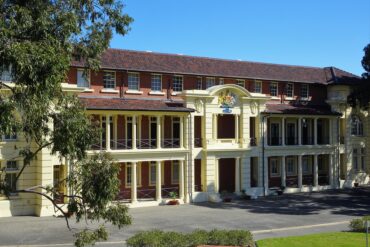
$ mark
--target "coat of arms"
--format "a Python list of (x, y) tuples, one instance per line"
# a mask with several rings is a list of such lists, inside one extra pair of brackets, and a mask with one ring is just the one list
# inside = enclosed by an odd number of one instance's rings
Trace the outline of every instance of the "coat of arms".
[(228, 108), (230, 108), (234, 107), (235, 104), (237, 99), (236, 100), (236, 95), (228, 90), (225, 92), (221, 92), (219, 95), (218, 99), (218, 103), (219, 103), (221, 108), (224, 108), (224, 112), (226, 113), (230, 113), (232, 111)]

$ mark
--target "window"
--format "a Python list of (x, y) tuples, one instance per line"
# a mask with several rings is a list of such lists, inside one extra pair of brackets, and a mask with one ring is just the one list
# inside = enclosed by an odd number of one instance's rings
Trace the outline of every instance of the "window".
[(16, 182), (17, 172), (18, 170), (17, 161), (12, 160), (6, 162), (6, 170), (7, 172), (5, 176), (5, 180), (8, 185), (9, 186), (10, 186), (11, 191), (13, 191), (17, 190)]
[(270, 173), (271, 177), (279, 177), (280, 175), (280, 167), (277, 159), (275, 158), (273, 158), (269, 161), (271, 162), (270, 165), (271, 165), (270, 168)]
[(272, 96), (276, 96), (274, 97), (278, 96), (278, 84), (276, 82), (272, 82), (271, 84), (270, 82), (270, 95)]
[(304, 175), (308, 175), (312, 174), (312, 167), (310, 161), (308, 157), (302, 157), (302, 172)]
[(364, 135), (363, 134), (363, 125), (361, 120), (358, 116), (354, 115), (353, 117), (352, 115), (351, 122), (351, 135), (360, 136)]
[(17, 135), (16, 130), (17, 129), (13, 128), (13, 132), (11, 133), (6, 134), (3, 136), (3, 140), (7, 141), (16, 140), (17, 140)]
[(151, 79), (151, 90), (154, 91), (161, 91), (162, 89), (162, 76), (158, 74), (152, 74)]
[(104, 88), (109, 89), (114, 89), (115, 87), (115, 74), (114, 72), (110, 72), (104, 71), (103, 80), (103, 82)]
[(207, 77), (206, 80), (206, 88), (207, 88), (211, 87), (215, 85), (215, 78), (211, 77)]
[(219, 80), (219, 85), (224, 85), (224, 80), (225, 79), (221, 78)]
[(358, 164), (358, 152), (357, 148), (355, 148), (353, 149), (352, 160), (352, 165), (353, 169), (357, 170), (359, 169)]
[(243, 80), (237, 79), (236, 84), (237, 85), (243, 87), (245, 87), (245, 81)]
[(81, 69), (82, 70), (77, 70), (77, 87), (80, 87), (89, 88), (89, 72), (84, 73), (85, 71)]
[(286, 168), (287, 176), (295, 176), (296, 174), (296, 166), (295, 161), (293, 157), (288, 157), (287, 160)]
[(354, 170), (356, 170), (365, 171), (366, 165), (365, 163), (366, 155), (365, 151), (366, 152), (365, 148), (355, 148), (353, 149), (352, 160), (352, 166)]
[(301, 84), (301, 86), (300, 95), (301, 99), (308, 99), (309, 97), (309, 88), (308, 84)]
[(11, 66), (10, 66), (6, 68), (4, 67), (6, 66), (2, 66), (2, 70), (0, 76), (1, 74), (0, 80), (6, 82), (11, 82), (13, 80), (11, 72)]
[(262, 82), (260, 81), (254, 81), (254, 92), (257, 93), (262, 93)]
[(149, 180), (149, 185), (151, 186), (155, 186), (156, 184), (156, 162), (150, 162)]
[(17, 162), (13, 160), (11, 161), (7, 161), (6, 166), (6, 171), (13, 171), (18, 170)]
[(197, 87), (195, 87), (199, 90), (202, 90), (203, 87), (202, 82), (202, 77), (197, 77)]
[[(125, 172), (126, 178), (126, 187), (130, 187), (131, 185), (132, 179), (131, 181), (132, 175), (132, 164), (126, 164), (126, 174)], [(136, 174), (137, 186), (141, 186), (141, 164), (137, 164), (136, 169)]]
[(174, 184), (178, 184), (179, 182), (179, 161), (173, 161), (172, 164), (171, 169), (172, 167), (171, 172), (171, 183)]
[(366, 155), (365, 151), (366, 153), (365, 149), (366, 150), (365, 148), (361, 148), (361, 158), (360, 156), (361, 162), (360, 161), (361, 167), (361, 168), (364, 172), (365, 170), (365, 161)]
[(286, 97), (293, 98), (293, 84), (291, 83), (287, 83), (286, 86)]
[(173, 79), (173, 91), (176, 92), (181, 92), (183, 89), (183, 77), (181, 76), (174, 76)]
[(139, 74), (137, 73), (128, 73), (128, 90), (132, 90), (139, 91)]

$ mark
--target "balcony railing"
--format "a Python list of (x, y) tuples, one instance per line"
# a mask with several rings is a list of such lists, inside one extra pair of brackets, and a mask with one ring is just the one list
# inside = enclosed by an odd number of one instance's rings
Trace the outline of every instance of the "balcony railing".
[(318, 145), (325, 145), (330, 143), (329, 140), (329, 136), (317, 136), (317, 141)]
[(296, 137), (286, 137), (285, 140), (285, 144), (288, 145), (297, 145), (298, 143), (298, 138)]
[(270, 137), (268, 141), (268, 145), (273, 146), (277, 146), (282, 145), (282, 138), (280, 137)]
[(119, 139), (115, 140), (111, 140), (110, 144), (111, 148), (111, 149), (115, 150), (124, 149), (132, 149), (132, 140), (130, 139)]
[[(111, 140), (110, 143), (110, 149), (113, 150), (128, 150), (133, 149), (133, 143), (132, 139), (118, 139), (116, 140)], [(157, 147), (157, 140), (155, 139), (137, 139), (136, 142), (136, 148), (139, 149), (156, 149)], [(161, 147), (164, 148), (179, 148), (180, 146), (180, 139), (178, 138), (176, 139), (162, 139), (161, 143)], [(107, 141), (103, 140), (99, 143), (93, 144), (90, 149), (93, 150), (106, 150), (106, 142)]]
[(153, 149), (157, 148), (156, 145), (156, 139), (137, 139), (136, 144), (138, 145), (136, 145), (138, 149)]
[(163, 139), (162, 142), (162, 148), (179, 148), (180, 146), (180, 139)]

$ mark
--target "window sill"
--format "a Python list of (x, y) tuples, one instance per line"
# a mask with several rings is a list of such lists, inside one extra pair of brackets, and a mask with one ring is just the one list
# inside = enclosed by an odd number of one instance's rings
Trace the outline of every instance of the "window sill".
[(119, 90), (111, 89), (101, 89), (100, 92), (105, 93), (115, 93), (113, 94), (118, 93), (119, 93)]
[(183, 92), (172, 92), (171, 94), (172, 96), (176, 96), (182, 93)]
[(133, 90), (127, 90), (126, 89), (125, 94), (132, 94), (139, 95), (143, 94), (143, 91)]
[(3, 139), (0, 143), (3, 144), (11, 142), (16, 142), (19, 140), (17, 139)]
[(89, 93), (94, 92), (94, 89), (89, 88), (85, 88), (83, 92)]
[(280, 97), (276, 96), (271, 96), (271, 99), (276, 100), (280, 100)]
[(294, 98), (292, 97), (285, 97), (285, 100), (294, 100)]
[(150, 90), (149, 95), (161, 95), (161, 96), (165, 95), (165, 93), (160, 91), (151, 91)]

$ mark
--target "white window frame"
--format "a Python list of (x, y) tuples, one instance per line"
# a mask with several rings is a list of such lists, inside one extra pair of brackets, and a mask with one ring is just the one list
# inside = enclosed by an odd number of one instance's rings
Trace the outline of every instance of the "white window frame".
[(308, 100), (309, 98), (309, 85), (307, 84), (301, 84), (300, 93), (300, 98), (303, 100)]
[(245, 80), (241, 79), (237, 79), (236, 81), (236, 85), (240, 86), (244, 88), (245, 88)]
[(207, 89), (215, 85), (216, 82), (215, 77), (206, 77), (206, 89)]
[(254, 82), (254, 92), (257, 93), (262, 93), (262, 81), (256, 80)]
[[(180, 162), (176, 160), (175, 160), (171, 162), (171, 184), (179, 184), (180, 180)], [(177, 165), (177, 175), (178, 175), (176, 179), (175, 169), (174, 166), (175, 168)]]
[[(87, 70), (85, 75), (87, 76), (85, 78), (84, 74), (85, 70), (83, 69), (77, 69), (77, 87), (82, 88), (90, 88), (90, 72), (91, 71)], [(84, 81), (84, 82), (80, 84), (79, 81), (79, 79), (83, 79)], [(81, 76), (80, 74), (81, 72)]]
[[(270, 91), (270, 95), (273, 97), (278, 97), (279, 94), (278, 89), (278, 83), (276, 82), (270, 82), (270, 86), (269, 87)], [(273, 94), (273, 93), (275, 90), (276, 92)]]
[(128, 72), (128, 90), (131, 91), (139, 91), (140, 89), (140, 74), (136, 72)]
[(293, 98), (294, 96), (294, 84), (292, 83), (287, 83), (286, 86), (286, 91), (285, 93), (287, 98)]
[[(116, 87), (116, 72), (114, 71), (109, 71), (105, 70), (104, 72), (103, 70), (103, 85), (104, 89), (109, 89), (114, 90)], [(113, 77), (113, 86), (112, 83), (112, 78), (107, 79), (105, 78), (107, 74), (111, 74)]]
[(203, 84), (202, 77), (197, 77), (197, 90), (202, 90), (203, 88)]
[[(13, 179), (15, 180), (17, 175), (18, 175), (19, 168), (18, 165), (18, 161), (16, 160), (8, 160), (7, 162), (6, 160), (5, 167), (6, 174), (5, 178), (7, 181), (7, 177), (10, 177), (12, 181)], [(17, 184), (16, 182), (14, 190), (17, 190), (18, 186), (18, 182)], [(8, 167), (10, 163), (11, 164), (13, 165), (10, 167)], [(11, 181), (10, 185), (11, 187), (13, 183)]]
[[(289, 176), (297, 176), (297, 165), (296, 161), (294, 157), (287, 157), (286, 164), (286, 175)], [(293, 170), (291, 172), (290, 170), (290, 166), (292, 166)]]
[(173, 92), (182, 92), (183, 90), (184, 80), (182, 75), (174, 75), (172, 81), (172, 88)]
[[(281, 171), (279, 161), (277, 158), (270, 158), (270, 177), (280, 177), (281, 175)], [(276, 172), (274, 171), (276, 168)]]
[[(160, 74), (151, 74), (151, 91), (154, 92), (161, 92), (162, 90), (162, 75)], [(159, 78), (159, 82), (158, 80)]]
[(350, 124), (351, 128), (351, 135), (356, 136), (363, 136), (363, 124), (361, 118), (356, 115), (352, 115), (354, 116), (351, 116)]

